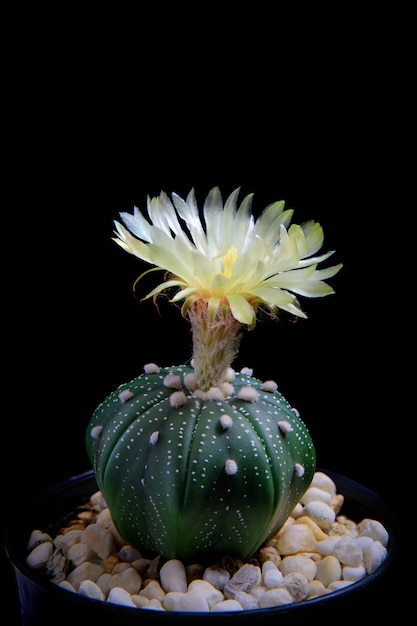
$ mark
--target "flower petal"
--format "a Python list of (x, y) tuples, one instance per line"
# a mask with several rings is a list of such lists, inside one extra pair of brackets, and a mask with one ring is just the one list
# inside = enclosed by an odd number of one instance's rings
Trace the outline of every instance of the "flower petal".
[(232, 315), (240, 322), (243, 324), (246, 324), (250, 326), (253, 324), (255, 317), (255, 313), (253, 307), (249, 303), (243, 296), (239, 295), (226, 295), (230, 307)]

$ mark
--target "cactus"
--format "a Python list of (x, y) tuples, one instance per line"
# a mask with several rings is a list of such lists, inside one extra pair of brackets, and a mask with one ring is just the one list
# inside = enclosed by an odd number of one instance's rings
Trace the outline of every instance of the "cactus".
[(194, 371), (188, 366), (176, 366), (141, 375), (118, 388), (96, 409), (87, 431), (86, 445), (100, 488), (111, 511), (113, 521), (124, 539), (139, 548), (186, 561), (230, 554), (242, 559), (250, 557), (263, 542), (276, 533), (285, 521), (311, 481), (315, 470), (315, 451), (310, 435), (297, 413), (277, 390), (271, 381), (264, 383), (249, 375), (236, 374), (233, 381), (233, 389), (229, 397), (203, 400), (187, 389), (187, 377)]
[(317, 271), (317, 264), (332, 255), (332, 251), (315, 257), (324, 239), (320, 225), (312, 221), (288, 227), (293, 211), (284, 210), (284, 202), (276, 202), (267, 207), (255, 222), (250, 210), (252, 196), (247, 196), (237, 209), (237, 189), (223, 203), (218, 188), (213, 188), (205, 200), (202, 222), (192, 189), (186, 200), (172, 193), (172, 204), (166, 194), (148, 201), (149, 222), (135, 207), (134, 214), (120, 213), (125, 226), (115, 221), (115, 242), (128, 252), (155, 266), (146, 272), (163, 269), (166, 279), (148, 294), (145, 300), (176, 289), (171, 302), (183, 301), (181, 312), (190, 320), (193, 344), (191, 364), (161, 368), (149, 363), (141, 375), (112, 392), (95, 410), (86, 432), (86, 449), (115, 526), (124, 539), (139, 549), (192, 563), (225, 554), (246, 560), (283, 525), (312, 480), (316, 462), (314, 446), (306, 426), (272, 381), (262, 382), (252, 376), (252, 370), (235, 373), (232, 366), (244, 330), (252, 330), (260, 313), (275, 317), (281, 309), (305, 319), (295, 294), (317, 298), (334, 292), (324, 280), (339, 272), (341, 264)]

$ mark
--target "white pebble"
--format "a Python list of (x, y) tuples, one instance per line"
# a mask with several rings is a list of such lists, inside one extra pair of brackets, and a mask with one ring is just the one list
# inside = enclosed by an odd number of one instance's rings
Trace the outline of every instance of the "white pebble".
[(358, 528), (359, 536), (371, 537), (373, 540), (378, 541), (383, 545), (381, 546), (387, 547), (389, 539), (389, 535), (382, 523), (376, 520), (365, 518), (358, 524)]
[(199, 593), (194, 593), (185, 593), (179, 597), (175, 605), (175, 610), (180, 611), (193, 612), (191, 611), (204, 612), (209, 612), (209, 606), (207, 601), (203, 595)]
[(85, 543), (76, 543), (69, 548), (68, 553), (68, 559), (75, 567), (86, 561), (92, 560), (96, 557), (96, 553), (94, 551), (91, 546)]
[(165, 595), (166, 595), (160, 584), (158, 580), (150, 580), (148, 584), (144, 588), (139, 591), (138, 595), (148, 598), (149, 600), (153, 599), (157, 599), (161, 602), (163, 602)]
[(184, 592), (176, 591), (173, 591), (166, 593), (163, 599), (162, 600), (162, 605), (164, 609), (168, 611), (172, 611), (176, 610), (176, 606), (180, 598), (185, 594)]
[(318, 541), (315, 546), (314, 550), (323, 556), (327, 556), (328, 555), (333, 554), (334, 547), (339, 540), (341, 536), (333, 535), (326, 539)]
[(94, 582), (90, 580), (83, 580), (79, 586), (78, 593), (84, 596), (98, 600), (105, 601), (105, 596), (103, 592), (99, 586)]
[(331, 494), (323, 489), (316, 487), (309, 487), (304, 494), (300, 500), (300, 501), (304, 506), (311, 502), (316, 501), (326, 502), (329, 506), (332, 498)]
[(102, 559), (104, 559), (116, 552), (116, 544), (114, 536), (111, 532), (102, 525), (96, 522), (88, 525), (82, 532), (80, 536), (80, 542), (89, 545), (96, 554)]
[(164, 609), (160, 601), (156, 599), (152, 599), (148, 601), (148, 602), (144, 604), (142, 608), (150, 610), (153, 610), (164, 611)]
[(74, 587), (67, 581), (69, 580), (64, 580), (59, 583), (58, 582), (58, 586), (69, 591), (76, 593), (76, 591)]
[(214, 566), (209, 566), (204, 570), (203, 574), (202, 579), (207, 581), (214, 587), (222, 591), (225, 585), (230, 579), (230, 573), (226, 570), (222, 568)]
[(263, 581), (266, 587), (270, 589), (275, 588), (281, 586), (284, 576), (282, 572), (275, 567), (275, 569), (270, 569), (266, 570), (263, 574)]
[(316, 544), (316, 540), (312, 531), (305, 524), (289, 524), (278, 536), (277, 546), (278, 552), (282, 555), (286, 555), (295, 554), (301, 551), (313, 551)]
[(32, 530), (27, 546), (27, 550), (30, 551), (34, 549), (38, 544), (48, 541), (52, 543), (52, 537), (47, 533), (45, 533), (39, 530), (34, 530), (33, 532)]
[(136, 607), (136, 606), (132, 599), (130, 595), (125, 589), (119, 587), (115, 587), (111, 589), (107, 598), (107, 602), (114, 603), (120, 605), (128, 606), (132, 607)]
[(170, 559), (163, 564), (160, 571), (160, 582), (163, 589), (166, 593), (173, 591), (187, 592), (187, 582), (185, 566), (179, 559)]
[(54, 547), (52, 542), (47, 541), (37, 545), (29, 554), (26, 559), (26, 562), (28, 566), (34, 569), (40, 569), (44, 567), (50, 557), (52, 556)]
[(334, 555), (327, 555), (321, 560), (317, 562), (316, 567), (316, 579), (320, 581), (324, 586), (324, 587), (328, 587), (330, 583), (341, 579), (342, 569), (340, 562)]
[(234, 599), (227, 599), (223, 601), (218, 603), (211, 608), (211, 612), (242, 611), (243, 609), (239, 602)]
[(299, 602), (303, 600), (308, 596), (309, 590), (309, 582), (303, 574), (295, 572), (291, 572), (284, 577), (283, 586), (291, 595), (295, 602)]
[(242, 591), (238, 591), (235, 595), (234, 599), (239, 603), (244, 610), (250, 610), (258, 608), (258, 601), (256, 597), (251, 593), (246, 592)]
[(316, 487), (323, 490), (328, 492), (332, 496), (336, 495), (337, 491), (336, 485), (334, 481), (326, 474), (322, 472), (316, 471), (311, 482), (310, 487)]
[(343, 565), (357, 566), (361, 564), (363, 559), (363, 552), (361, 546), (352, 538), (348, 536), (344, 536), (337, 541), (334, 547), (333, 553), (339, 560)]
[(352, 581), (354, 582), (360, 580), (366, 576), (366, 568), (362, 564), (355, 567), (347, 565), (343, 567), (342, 572), (342, 579)]
[[(138, 572), (131, 566), (126, 562), (127, 568), (122, 571), (113, 574), (110, 583), (111, 588), (117, 587), (121, 587), (127, 591), (131, 594), (135, 594), (139, 592), (141, 588), (142, 583), (142, 579)], [(115, 570), (113, 568), (113, 573)]]
[(329, 584), (328, 589), (330, 591), (336, 591), (340, 589), (342, 589), (352, 584), (353, 581), (342, 580), (338, 580), (333, 582)]
[(329, 530), (332, 524), (335, 520), (336, 515), (334, 510), (330, 506), (324, 502), (318, 501), (312, 501), (307, 504), (304, 508), (304, 514), (313, 519), (322, 530)]
[(308, 599), (316, 597), (319, 597), (328, 593), (328, 591), (321, 581), (320, 581), (316, 579), (312, 581), (309, 581), (309, 593), (307, 597)]
[(387, 555), (387, 549), (378, 541), (374, 541), (371, 546), (365, 549), (364, 554), (364, 562), (367, 574), (372, 574), (382, 563), (385, 559)]
[(205, 599), (209, 607), (210, 608), (219, 602), (223, 601), (224, 597), (223, 593), (206, 580), (199, 579), (195, 579), (188, 585), (188, 589), (187, 593), (197, 593), (202, 595)]
[(316, 576), (317, 565), (312, 559), (306, 556), (300, 555), (291, 555), (283, 558), (281, 562), (279, 567), (284, 576), (294, 572), (304, 575), (307, 580), (313, 580)]
[(287, 589), (281, 588), (277, 588), (275, 589), (271, 589), (265, 592), (259, 599), (259, 608), (264, 608), (282, 605), (288, 604), (292, 604), (294, 602), (293, 598)]
[(68, 581), (74, 588), (77, 592), (82, 581), (87, 580), (91, 580), (94, 582), (96, 582), (100, 576), (104, 573), (105, 569), (103, 565), (99, 563), (89, 562), (90, 561), (82, 563), (78, 566), (68, 574), (67, 579)]

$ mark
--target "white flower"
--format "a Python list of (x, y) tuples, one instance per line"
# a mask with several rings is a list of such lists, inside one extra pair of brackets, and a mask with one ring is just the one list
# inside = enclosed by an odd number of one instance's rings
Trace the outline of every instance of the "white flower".
[(213, 315), (221, 305), (228, 307), (236, 320), (253, 327), (256, 320), (256, 311), (259, 306), (265, 307), (272, 313), (282, 309), (300, 317), (305, 317), (295, 294), (307, 297), (320, 297), (333, 293), (333, 289), (324, 281), (337, 273), (342, 264), (319, 270), (316, 265), (332, 255), (333, 251), (316, 256), (323, 243), (323, 232), (319, 223), (310, 220), (302, 225), (290, 224), (293, 210), (284, 210), (285, 201), (277, 201), (266, 207), (256, 221), (251, 213), (252, 194), (247, 195), (237, 207), (239, 188), (231, 193), (223, 205), (220, 189), (213, 187), (206, 198), (201, 217), (193, 188), (185, 200), (173, 192), (171, 201), (165, 192), (147, 201), (148, 221), (135, 206), (133, 215), (125, 212), (119, 214), (123, 224), (115, 221), (115, 241), (128, 252), (155, 266), (151, 269), (168, 271), (170, 276), (145, 297), (153, 297), (168, 288), (178, 288), (172, 302), (184, 300), (183, 313), (197, 300), (205, 302)]

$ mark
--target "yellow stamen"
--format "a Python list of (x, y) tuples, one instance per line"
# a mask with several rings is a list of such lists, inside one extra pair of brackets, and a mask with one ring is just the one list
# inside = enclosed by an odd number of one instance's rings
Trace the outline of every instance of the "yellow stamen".
[(235, 262), (237, 260), (238, 252), (235, 247), (231, 247), (225, 255), (221, 259), (223, 263), (224, 267), (222, 274), (227, 278), (232, 278), (232, 266)]

